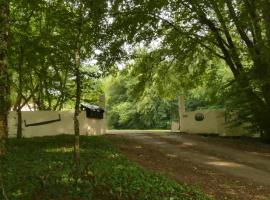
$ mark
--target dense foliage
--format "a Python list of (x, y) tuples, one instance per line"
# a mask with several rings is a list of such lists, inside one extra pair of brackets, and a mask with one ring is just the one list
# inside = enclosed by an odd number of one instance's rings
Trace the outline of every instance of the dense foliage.
[[(185, 95), (186, 101), (186, 111), (193, 111), (199, 109), (211, 109), (224, 108), (225, 104), (224, 84), (231, 78), (229, 71), (214, 68), (218, 63), (213, 63), (212, 69), (208, 69), (198, 78), (192, 80), (187, 77), (178, 77), (182, 75), (176, 72), (167, 73), (163, 66), (168, 64), (167, 60), (160, 63), (155, 63), (155, 58), (153, 54), (141, 50), (136, 53), (135, 59), (116, 75), (106, 79), (104, 89), (106, 94), (107, 102), (106, 109), (109, 128), (118, 129), (170, 129), (171, 121), (179, 121), (178, 100), (178, 95)], [(147, 75), (148, 71), (144, 70), (152, 67), (151, 74)], [(152, 81), (147, 80), (148, 78)]]
[[(200, 79), (202, 73), (211, 66), (212, 62), (219, 61), (221, 67), (225, 67), (230, 70), (232, 77), (229, 85), (232, 92), (229, 96), (234, 96), (229, 104), (233, 106), (234, 112), (238, 115), (240, 119), (251, 124), (251, 126), (260, 131), (263, 139), (270, 141), (270, 129), (269, 125), (270, 113), (270, 55), (270, 14), (269, 12), (270, 4), (269, 0), (254, 1), (250, 0), (231, 1), (227, 0), (172, 0), (158, 1), (154, 0), (146, 1), (141, 0), (137, 1), (113, 1), (111, 15), (114, 19), (114, 23), (111, 24), (111, 28), (118, 37), (112, 37), (110, 50), (116, 47), (129, 45), (135, 48), (137, 44), (142, 44), (148, 48), (150, 52), (148, 58), (152, 63), (151, 65), (144, 65), (144, 70), (141, 69), (137, 75), (140, 76), (142, 81), (153, 83), (156, 78), (157, 67), (162, 81), (165, 75), (170, 74), (177, 76), (174, 80), (181, 81), (181, 77), (185, 77), (182, 86), (189, 85), (186, 78), (193, 81)], [(130, 51), (125, 52), (122, 47), (122, 51), (115, 52), (109, 50), (105, 51), (106, 57), (110, 51), (109, 60), (118, 59), (120, 54), (129, 55)]]
[(118, 152), (113, 147), (107, 140), (101, 137), (82, 137), (81, 150), (81, 170), (79, 174), (79, 179), (74, 178), (77, 174), (71, 161), (73, 145), (73, 137), (69, 136), (59, 136), (55, 137), (50, 137), (26, 139), (19, 140), (11, 139), (7, 142), (9, 150), (5, 158), (1, 158), (2, 167), (0, 169), (3, 174), (6, 194), (9, 199), (39, 199), (43, 200), (48, 199), (73, 199), (120, 200), (145, 199), (158, 200), (162, 199), (189, 200), (204, 200), (211, 199), (204, 195), (184, 185), (181, 185), (157, 174), (143, 170), (143, 169), (131, 163)]
[[(219, 104), (226, 104), (238, 118), (239, 122), (247, 122), (255, 129), (260, 132), (264, 139), (270, 138), (270, 130), (268, 121), (270, 110), (269, 78), (270, 54), (270, 15), (268, 11), (270, 4), (268, 0), (255, 1), (247, 0), (234, 1), (226, 0), (200, 0), (132, 1), (120, 0), (116, 1), (104, 0), (96, 2), (81, 0), (47, 1), (37, 1), (15, 0), (5, 1), (1, 0), (1, 90), (1, 128), (6, 135), (6, 115), (9, 104), (18, 112), (19, 121), (22, 107), (29, 104), (36, 109), (45, 110), (61, 110), (68, 104), (72, 104), (76, 111), (74, 118), (76, 123), (81, 94), (91, 93), (92, 79), (100, 76), (100, 69), (109, 73), (116, 67), (115, 63), (135, 59), (138, 48), (145, 47), (145, 52), (131, 74), (138, 77), (138, 93), (152, 84), (163, 97), (170, 98), (193, 88), (200, 87), (211, 80), (216, 80), (211, 84), (212, 94), (220, 90), (225, 91), (211, 96), (210, 101)], [(89, 63), (97, 58), (99, 68), (95, 71), (89, 69)], [(215, 72), (226, 71), (231, 73), (225, 81)], [(18, 137), (21, 137), (21, 127), (18, 126)], [(90, 95), (85, 95), (87, 101), (92, 101)], [(7, 101), (11, 90), (11, 104)], [(88, 66), (83, 70), (83, 65)]]
[[(238, 123), (248, 123), (253, 130), (260, 132), (263, 139), (270, 142), (270, 7), (270, 0), (241, 0), (237, 1), (225, 0), (104, 0), (97, 1), (89, 0), (45, 0), (39, 1), (17, 0), (0, 0), (0, 156), (5, 155), (5, 141), (8, 135), (7, 122), (8, 111), (12, 109), (18, 113), (18, 126), (17, 137), (22, 138), (22, 107), (27, 106), (33, 110), (51, 110), (74, 109), (74, 124), (75, 142), (74, 149), (77, 166), (76, 173), (77, 179), (69, 175), (72, 170), (71, 162), (63, 162), (70, 156), (69, 139), (45, 141), (43, 149), (39, 139), (16, 141), (10, 140), (8, 156), (2, 159), (7, 164), (1, 169), (5, 183), (15, 199), (24, 195), (29, 198), (47, 194), (49, 199), (54, 195), (70, 191), (75, 195), (86, 194), (83, 190), (94, 189), (89, 194), (101, 199), (109, 190), (111, 197), (116, 199), (127, 198), (131, 199), (136, 197), (124, 195), (141, 195), (148, 198), (147, 194), (137, 190), (136, 182), (132, 185), (126, 183), (127, 193), (117, 183), (126, 180), (116, 177), (121, 173), (134, 181), (137, 175), (147, 179), (148, 186), (158, 199), (163, 194), (165, 199), (177, 193), (176, 188), (181, 192), (186, 190), (172, 183), (165, 182), (164, 190), (159, 190), (160, 182), (156, 183), (155, 178), (138, 168), (133, 168), (121, 158), (114, 163), (101, 151), (96, 151), (85, 146), (88, 140), (84, 138), (86, 143), (82, 145), (82, 157), (91, 155), (93, 163), (86, 164), (79, 175), (79, 114), (81, 101), (96, 102), (102, 90), (99, 77), (118, 69), (116, 65), (126, 63), (126, 69), (114, 77), (109, 78), (107, 84), (109, 125), (113, 128), (169, 128), (170, 122), (176, 118), (177, 112), (175, 98), (181, 93), (193, 100), (187, 103), (190, 110), (213, 105), (220, 107), (226, 106)], [(63, 144), (67, 144), (67, 148), (51, 149), (50, 145)], [(101, 164), (94, 156), (96, 152), (98, 157), (106, 157)], [(113, 173), (106, 171), (108, 166), (115, 167)], [(55, 155), (60, 156), (62, 161), (54, 162)], [(34, 171), (26, 171), (35, 164)], [(25, 181), (27, 176), (32, 181)], [(89, 166), (93, 171), (88, 171)]]
[[(10, 79), (11, 83), (12, 106), (15, 110), (19, 110), (22, 106), (30, 104), (31, 109), (46, 110), (60, 110), (67, 107), (72, 108), (74, 104), (76, 94), (75, 67), (76, 69), (75, 55), (78, 43), (80, 43), (80, 56), (81, 90), (84, 95), (83, 100), (90, 101), (95, 101), (98, 95), (94, 96), (93, 88), (95, 88), (96, 79), (101, 75), (101, 70), (95, 65), (84, 61), (93, 56), (96, 42), (97, 42), (99, 29), (102, 25), (102, 21), (106, 7), (102, 6), (105, 1), (100, 1), (100, 6), (99, 15), (91, 10), (99, 8), (96, 4), (94, 8), (86, 2), (82, 1), (75, 2), (71, 1), (62, 2), (56, 1), (45, 2), (41, 1), (35, 3), (22, 0), (15, 0), (10, 2), (10, 16), (11, 20), (10, 27), (11, 32), (9, 58), (10, 71), (12, 75)], [(83, 21), (82, 27), (78, 29), (80, 18), (80, 12), (91, 13), (87, 15)], [(83, 4), (84, 10), (74, 9), (77, 3)]]
[(139, 83), (138, 77), (133, 76), (130, 72), (129, 67), (116, 75), (108, 78), (105, 83), (105, 92), (107, 100), (106, 110), (107, 114), (108, 128), (115, 129), (170, 129), (172, 119), (173, 120), (178, 120), (178, 112), (177, 99), (173, 100), (167, 99), (159, 95), (154, 87), (142, 88), (140, 92), (136, 91), (138, 88), (137, 84)]

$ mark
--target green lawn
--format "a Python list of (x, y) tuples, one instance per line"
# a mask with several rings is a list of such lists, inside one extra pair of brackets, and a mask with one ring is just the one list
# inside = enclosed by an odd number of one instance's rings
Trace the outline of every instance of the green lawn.
[(26, 200), (41, 200), (45, 199), (56, 200), (67, 200), (71, 199), (82, 200), (90, 199), (97, 200), (136, 200), (150, 199), (153, 200), (163, 199), (170, 200), (203, 200), (209, 198), (199, 192), (154, 173), (145, 170), (129, 161), (115, 150), (111, 143), (101, 137), (81, 137), (81, 169), (78, 181), (75, 181), (76, 174), (72, 163), (73, 137), (63, 135), (61, 136), (25, 139), (19, 140), (13, 139), (9, 139), (8, 144), (8, 153), (6, 157), (1, 160), (1, 170), (3, 177), (6, 192), (10, 200), (17, 200), (21, 199)]

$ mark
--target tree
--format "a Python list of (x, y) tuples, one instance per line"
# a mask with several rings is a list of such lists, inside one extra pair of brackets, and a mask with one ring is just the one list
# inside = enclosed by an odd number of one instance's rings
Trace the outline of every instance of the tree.
[[(21, 110), (24, 105), (32, 104), (35, 110), (59, 110), (71, 103), (75, 109), (74, 120), (75, 143), (74, 148), (75, 161), (77, 166), (79, 165), (79, 125), (78, 116), (80, 112), (81, 91), (87, 91), (86, 98), (89, 98), (89, 90), (96, 87), (94, 79), (100, 76), (99, 70), (84, 70), (88, 65), (82, 63), (94, 58), (94, 52), (105, 22), (104, 18), (107, 11), (107, 3), (105, 0), (95, 4), (91, 1), (75, 1), (71, 0), (59, 1), (34, 1), (14, 0), (10, 2), (10, 25), (8, 20), (9, 16), (9, 1), (1, 1), (1, 72), (0, 76), (1, 86), (0, 102), (1, 108), (0, 112), (1, 130), (0, 138), (1, 142), (1, 154), (3, 151), (4, 139), (7, 135), (7, 114), (9, 110), (8, 98), (9, 87), (11, 87), (13, 109), (18, 112), (18, 124), (17, 137), (22, 138), (22, 121)], [(10, 71), (12, 72), (9, 83), (7, 68), (7, 58), (10, 62)], [(9, 28), (11, 33), (9, 50), (7, 47), (7, 35)], [(88, 86), (92, 84), (91, 88), (83, 88)], [(94, 100), (95, 96), (90, 98)]]
[[(32, 2), (21, 0), (12, 0), (11, 15), (12, 20), (11, 27), (11, 47), (9, 53), (9, 58), (12, 71), (12, 86), (11, 84), (12, 94), (17, 93), (17, 96), (12, 95), (12, 100), (13, 108), (18, 114), (18, 138), (22, 137), (21, 128), (21, 109), (24, 105), (31, 104), (35, 110), (60, 110), (74, 103), (76, 94), (74, 81), (76, 60), (75, 53), (77, 46), (80, 46), (81, 56), (79, 60), (79, 64), (86, 59), (91, 56), (93, 47), (87, 45), (92, 45), (91, 41), (95, 41), (94, 37), (97, 32), (90, 30), (92, 21), (84, 22), (83, 26), (79, 25), (80, 17), (77, 7), (77, 2), (69, 1)], [(92, 81), (91, 78), (97, 78), (96, 71), (87, 73), (87, 69), (83, 74), (82, 86), (76, 87), (82, 90), (85, 85), (84, 81), (87, 81), (89, 85)], [(91, 19), (94, 12), (90, 14), (83, 13), (86, 19)], [(83, 38), (78, 34), (78, 27), (80, 26)], [(76, 31), (70, 32), (71, 26)], [(76, 77), (81, 78), (81, 75)], [(88, 76), (91, 76), (89, 80)]]
[(9, 85), (8, 64), (8, 54), (7, 56), (8, 48), (9, 26), (9, 1), (3, 0), (1, 0), (0, 3), (0, 57), (0, 156), (5, 154), (5, 139), (7, 138), (8, 132), (7, 122), (9, 106)]
[(16, 2), (16, 5), (12, 4), (10, 14), (10, 19), (14, 22), (10, 24), (10, 32), (12, 33), (10, 39), (9, 57), (10, 69), (14, 73), (16, 72), (18, 76), (17, 85), (15, 80), (14, 82), (12, 76), (10, 81), (14, 84), (11, 84), (11, 91), (13, 91), (13, 88), (16, 88), (17, 97), (13, 107), (17, 112), (18, 123), (17, 124), (17, 138), (22, 138), (22, 116), (21, 109), (25, 103), (23, 105), (23, 89), (26, 87), (22, 86), (27, 84), (23, 82), (26, 73), (24, 72), (25, 58), (25, 53), (26, 47), (30, 44), (26, 42), (30, 36), (27, 34), (30, 34), (29, 31), (30, 20), (33, 13), (33, 11), (26, 9), (20, 4), (24, 2)]
[[(70, 65), (70, 69), (72, 77), (70, 77), (75, 83), (74, 97), (74, 132), (75, 136), (74, 151), (74, 158), (76, 166), (79, 167), (80, 161), (80, 156), (79, 137), (80, 139), (79, 119), (78, 119), (80, 112), (81, 94), (82, 90), (84, 73), (82, 73), (82, 68), (83, 62), (94, 57), (96, 46), (100, 37), (100, 35), (103, 29), (102, 27), (104, 22), (105, 15), (107, 11), (107, 4), (105, 0), (94, 3), (91, 1), (78, 0), (78, 1), (67, 0), (62, 3), (56, 4), (55, 8), (54, 13), (57, 17), (57, 25), (58, 29), (54, 31), (56, 31), (61, 37), (64, 42), (65, 46), (65, 50), (71, 62)], [(88, 76), (96, 77), (96, 73), (89, 73)]]
[[(111, 15), (114, 19), (111, 28), (118, 37), (111, 42), (111, 49), (117, 48), (120, 49), (125, 43), (134, 44), (139, 42), (143, 42), (149, 46), (153, 40), (159, 40), (157, 47), (161, 53), (159, 62), (164, 59), (172, 61), (180, 73), (191, 74), (198, 77), (213, 59), (218, 59), (226, 64), (233, 75), (232, 88), (238, 87), (243, 95), (242, 104), (238, 104), (237, 107), (242, 107), (243, 103), (248, 111), (245, 119), (253, 124), (251, 125), (261, 131), (261, 135), (264, 140), (270, 140), (270, 128), (269, 124), (270, 114), (270, 56), (269, 52), (270, 48), (270, 14), (268, 11), (270, 7), (270, 2), (267, 0), (256, 1), (246, 0), (235, 1), (225, 0), (179, 0), (157, 1), (146, 1), (116, 1), (112, 6), (112, 10)], [(146, 69), (146, 74), (150, 74), (154, 67)], [(165, 65), (164, 70), (172, 68), (167, 65)], [(117, 53), (124, 54), (122, 50)]]
[(107, 99), (107, 106), (106, 106), (108, 126), (114, 129), (169, 129), (171, 124), (172, 116), (174, 114), (178, 112), (176, 108), (173, 113), (171, 108), (174, 103), (177, 102), (175, 98), (172, 99), (159, 96), (159, 92), (156, 88), (152, 86), (147, 86), (146, 90), (141, 90), (142, 92), (138, 93), (139, 87), (141, 86), (137, 85), (139, 81), (139, 77), (135, 77), (132, 73), (131, 74), (133, 67), (138, 64), (136, 62), (130, 65), (124, 70), (123, 70), (116, 75), (106, 79), (105, 84), (105, 91)]

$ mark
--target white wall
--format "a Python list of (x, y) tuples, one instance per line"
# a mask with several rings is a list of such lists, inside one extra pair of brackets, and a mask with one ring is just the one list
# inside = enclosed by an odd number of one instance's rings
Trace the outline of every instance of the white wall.
[[(194, 133), (198, 134), (196, 133), (224, 134), (225, 130), (225, 122), (224, 111), (220, 111), (214, 110), (215, 111), (199, 110), (201, 111), (186, 112), (180, 115), (180, 130), (183, 132)], [(194, 116), (198, 113), (202, 113), (204, 115), (204, 119), (201, 121), (196, 121)]]
[[(22, 114), (22, 121), (23, 137), (46, 136), (62, 134), (74, 134), (73, 122), (73, 118), (74, 112), (66, 111), (56, 112), (58, 111), (23, 111)], [(79, 116), (80, 128), (80, 135), (97, 135), (106, 133), (105, 120), (103, 119), (97, 119), (87, 118), (85, 111), (82, 111)], [(9, 132), (9, 137), (15, 137), (17, 130), (17, 113), (12, 110), (9, 114), (8, 122)], [(61, 121), (55, 122), (49, 124), (34, 126), (26, 127), (24, 121), (25, 120), (27, 124), (37, 123), (52, 120), (58, 119), (59, 113), (61, 117)]]
[[(179, 105), (180, 127), (180, 131), (183, 132), (198, 134), (218, 134), (222, 136), (237, 136), (244, 135), (248, 133), (244, 126), (232, 127), (229, 126), (225, 121), (225, 110), (199, 110), (191, 112), (186, 112), (185, 109), (185, 101), (183, 96), (179, 96)], [(201, 121), (196, 121), (194, 116), (198, 113), (202, 113), (204, 115), (204, 119)]]

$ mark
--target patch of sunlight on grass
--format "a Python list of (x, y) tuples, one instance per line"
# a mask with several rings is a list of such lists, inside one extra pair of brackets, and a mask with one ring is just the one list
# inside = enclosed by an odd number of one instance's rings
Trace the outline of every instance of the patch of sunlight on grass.
[(110, 158), (118, 158), (120, 155), (116, 153), (112, 153), (114, 154), (111, 154), (107, 157)]
[(12, 197), (13, 196), (18, 198), (23, 195), (23, 193), (19, 188), (17, 191), (12, 193)]
[(73, 152), (73, 148), (71, 147), (63, 147), (59, 148), (53, 148), (45, 149), (45, 152), (52, 153), (57, 153), (61, 152), (62, 153), (66, 153)]
[(69, 184), (71, 181), (71, 177), (67, 174), (63, 174), (61, 178), (62, 183)]

